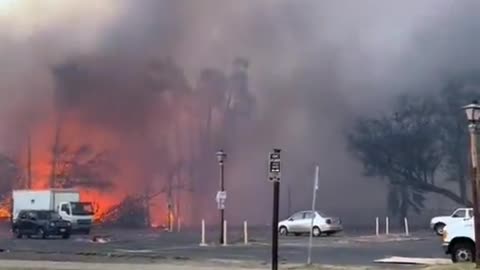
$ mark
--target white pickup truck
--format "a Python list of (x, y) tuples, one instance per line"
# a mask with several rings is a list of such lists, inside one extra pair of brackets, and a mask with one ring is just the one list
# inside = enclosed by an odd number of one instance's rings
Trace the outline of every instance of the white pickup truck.
[(449, 224), (444, 228), (442, 245), (444, 249), (446, 254), (450, 255), (453, 262), (473, 262), (475, 259), (475, 247), (474, 218), (471, 218), (464, 222), (456, 222)]
[(470, 219), (473, 215), (473, 209), (471, 208), (457, 208), (451, 215), (447, 216), (438, 216), (431, 219), (430, 223), (430, 227), (434, 230), (437, 235), (443, 235), (443, 233), (445, 226), (458, 221), (464, 221)]

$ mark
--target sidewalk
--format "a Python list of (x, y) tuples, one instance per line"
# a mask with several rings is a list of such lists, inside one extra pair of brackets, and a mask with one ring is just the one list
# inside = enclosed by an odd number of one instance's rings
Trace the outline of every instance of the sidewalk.
[[(218, 270), (222, 269), (235, 270), (264, 270), (271, 269), (269, 265), (265, 265), (261, 266), (257, 264), (251, 264), (232, 261), (233, 262), (226, 261), (209, 264), (192, 262), (183, 264), (177, 263), (167, 263), (169, 262), (152, 264), (114, 263), (95, 263), (73, 262), (34, 261), (14, 260), (0, 260), (0, 270), (129, 270), (133, 269), (138, 270)], [(279, 269), (288, 270), (338, 270), (342, 269), (355, 270), (381, 269), (383, 268), (373, 267), (351, 266), (347, 267), (339, 266), (324, 266), (316, 265), (308, 267), (300, 265), (286, 264), (288, 265), (279, 265)]]
[[(204, 270), (226, 269), (226, 265), (203, 265), (194, 263), (190, 264), (161, 263), (159, 264), (132, 264), (124, 263), (126, 264), (98, 263), (68, 262), (38, 261), (8, 260), (0, 260), (0, 270), (68, 270), (129, 270), (133, 269), (144, 270)], [(252, 270), (263, 270), (269, 268), (257, 268), (238, 266), (228, 266), (228, 270), (243, 270), (247, 269)]]

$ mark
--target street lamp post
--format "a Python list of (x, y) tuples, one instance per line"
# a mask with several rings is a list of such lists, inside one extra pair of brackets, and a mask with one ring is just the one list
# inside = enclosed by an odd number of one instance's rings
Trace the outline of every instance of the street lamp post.
[(479, 199), (478, 197), (480, 193), (478, 189), (480, 186), (479, 182), (480, 182), (478, 170), (479, 164), (477, 153), (478, 146), (477, 141), (479, 131), (480, 117), (480, 106), (477, 101), (473, 101), (472, 103), (462, 108), (465, 110), (469, 124), (470, 142), (470, 147), (472, 167), (472, 193), (473, 207), (474, 223), (475, 243), (476, 241), (475, 250), (475, 257), (476, 267), (480, 269), (480, 218)]
[(217, 200), (218, 209), (220, 210), (220, 244), (224, 244), (224, 225), (225, 215), (224, 211), (225, 205), (226, 195), (224, 179), (224, 162), (227, 156), (225, 152), (221, 149), (216, 153), (217, 160), (219, 165), (220, 173), (220, 190), (217, 194), (216, 200)]

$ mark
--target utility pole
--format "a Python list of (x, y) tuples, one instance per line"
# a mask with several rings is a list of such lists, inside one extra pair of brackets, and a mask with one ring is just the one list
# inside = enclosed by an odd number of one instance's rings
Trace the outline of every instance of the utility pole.
[(291, 187), (289, 183), (287, 186), (287, 210), (289, 217), (292, 213), (291, 212)]
[[(181, 230), (180, 229), (180, 212), (181, 190), (182, 189), (178, 188), (175, 193), (175, 202), (176, 200), (175, 207), (175, 218), (176, 222), (175, 226), (177, 227), (177, 231)], [(181, 175), (178, 173), (176, 177), (176, 183), (179, 188), (181, 185)]]
[[(475, 242), (480, 244), (480, 220), (479, 197), (478, 199), (479, 192), (478, 187), (479, 189), (479, 182), (480, 182), (478, 170), (478, 155), (477, 151), (478, 147), (477, 143), (478, 129), (477, 123), (471, 124), (469, 126), (471, 141), (472, 168), (472, 188), (473, 210), (474, 220)], [(476, 268), (480, 268), (480, 245), (475, 245), (476, 248), (475, 253)]]
[(172, 188), (172, 184), (173, 183), (169, 182), (167, 193), (167, 199), (168, 217), (167, 219), (168, 223), (168, 232), (172, 232), (173, 230), (172, 226), (173, 222), (173, 203), (172, 192), (173, 192)]
[(30, 129), (27, 134), (27, 189), (31, 189), (32, 187), (32, 162), (31, 157), (32, 159), (31, 142), (31, 138)]
[(308, 250), (307, 265), (311, 265), (312, 264), (311, 255), (312, 246), (313, 234), (313, 230), (314, 222), (316, 215), (315, 204), (316, 206), (316, 195), (319, 188), (319, 166), (316, 166), (315, 171), (314, 184), (313, 188), (312, 207), (311, 219), (310, 228), (309, 243)]
[(279, 211), (279, 205), (280, 183), (281, 174), (280, 165), (280, 155), (281, 149), (274, 149), (269, 155), (269, 179), (273, 184), (273, 204), (272, 227), (272, 270), (278, 270), (278, 233)]
[(226, 158), (227, 154), (222, 150), (224, 149), (220, 149), (216, 154), (220, 172), (220, 190), (217, 194), (216, 199), (218, 208), (220, 211), (220, 244), (224, 245), (224, 230), (225, 210), (225, 203), (227, 195), (225, 190), (224, 171), (224, 162)]
[(145, 185), (144, 191), (143, 195), (144, 195), (143, 203), (144, 208), (143, 208), (145, 216), (144, 217), (144, 224), (147, 228), (151, 228), (152, 222), (151, 223), (150, 209), (150, 205), (151, 185), (151, 181), (149, 180)]
[[(59, 115), (56, 121), (55, 126), (54, 137), (51, 166), (51, 171), (49, 187), (51, 188), (55, 188), (56, 187), (57, 177), (57, 167), (60, 153), (61, 143), (61, 129), (63, 121), (62, 122), (62, 117), (63, 116)], [(61, 111), (60, 114), (62, 113)]]
[(480, 245), (477, 243), (480, 243), (480, 222), (479, 195), (480, 179), (478, 171), (479, 167), (477, 138), (478, 139), (480, 115), (480, 106), (477, 101), (473, 101), (472, 104), (465, 106), (464, 109), (467, 115), (467, 118), (469, 122), (470, 142), (470, 146), (472, 166), (472, 188), (474, 223), (474, 227), (475, 241), (478, 245), (475, 245), (475, 255), (476, 269), (480, 268)]

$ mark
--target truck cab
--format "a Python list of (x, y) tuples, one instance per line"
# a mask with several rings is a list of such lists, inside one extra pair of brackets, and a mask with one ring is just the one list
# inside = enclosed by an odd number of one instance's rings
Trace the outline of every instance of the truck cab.
[(431, 219), (430, 223), (430, 227), (434, 230), (437, 235), (441, 236), (443, 233), (445, 226), (455, 222), (469, 220), (473, 215), (473, 209), (471, 208), (458, 208), (451, 214), (447, 216), (438, 216)]
[(464, 222), (457, 222), (449, 224), (445, 226), (442, 238), (443, 239), (442, 243), (445, 253), (451, 256), (452, 262), (456, 263), (459, 262), (471, 262), (475, 261), (475, 243), (474, 222), (474, 218), (470, 218)]
[(93, 217), (94, 213), (92, 204), (88, 202), (63, 202), (58, 205), (57, 211), (62, 218), (63, 219), (68, 221), (72, 223), (72, 230), (84, 232), (88, 234), (92, 225), (93, 221)]

